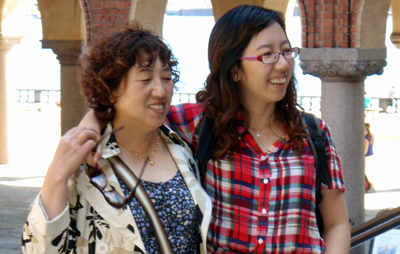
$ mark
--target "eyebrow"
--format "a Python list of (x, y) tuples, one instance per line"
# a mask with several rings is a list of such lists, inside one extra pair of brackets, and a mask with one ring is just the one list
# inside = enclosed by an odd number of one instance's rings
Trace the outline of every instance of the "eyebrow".
[[(154, 70), (154, 68), (152, 67), (139, 67), (138, 70), (139, 73), (152, 73)], [(166, 71), (170, 72), (172, 70), (169, 66), (165, 66), (162, 70), (162, 72), (166, 72)]]
[[(263, 44), (261, 45), (256, 49), (259, 50), (263, 48), (271, 48), (274, 46), (270, 44)], [(280, 46), (283, 46), (285, 44), (289, 44), (290, 46), (290, 42), (287, 40), (286, 40), (282, 42), (281, 41)]]

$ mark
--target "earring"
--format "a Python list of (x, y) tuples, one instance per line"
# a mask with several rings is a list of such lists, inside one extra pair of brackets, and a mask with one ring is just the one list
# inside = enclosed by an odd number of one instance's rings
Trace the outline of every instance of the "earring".
[(234, 74), (233, 79), (234, 82), (237, 82), (238, 81), (238, 77), (237, 74)]

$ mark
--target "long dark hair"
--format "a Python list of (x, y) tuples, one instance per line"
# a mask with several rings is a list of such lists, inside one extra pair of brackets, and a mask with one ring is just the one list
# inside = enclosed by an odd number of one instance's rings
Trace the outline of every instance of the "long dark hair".
[(81, 92), (87, 101), (87, 105), (94, 110), (96, 118), (104, 123), (112, 120), (115, 114), (114, 105), (117, 99), (113, 94), (118, 88), (122, 80), (127, 74), (132, 66), (148, 67), (153, 66), (158, 58), (164, 64), (171, 68), (172, 76), (172, 80), (176, 83), (179, 79), (179, 73), (177, 70), (177, 61), (168, 45), (159, 37), (155, 35), (149, 30), (144, 30), (136, 20), (128, 22), (125, 30), (115, 34), (103, 40), (92, 48), (90, 54), (83, 56), (81, 60), (81, 64), (82, 68), (80, 78)]
[[(213, 159), (219, 159), (223, 157), (229, 152), (236, 150), (239, 145), (238, 134), (236, 127), (236, 117), (238, 113), (242, 113), (245, 117), (247, 125), (249, 123), (249, 114), (245, 107), (241, 104), (241, 91), (240, 84), (233, 81), (233, 71), (241, 65), (240, 58), (254, 35), (256, 35), (264, 29), (277, 22), (286, 33), (284, 17), (282, 13), (256, 6), (241, 5), (228, 12), (219, 19), (215, 25), (211, 33), (208, 47), (208, 56), (210, 73), (206, 80), (205, 89), (197, 93), (196, 98), (198, 102), (202, 102), (205, 110), (205, 114), (214, 119), (215, 124), (214, 127), (219, 140), (214, 150)], [(292, 76), (284, 98), (276, 104), (275, 116), (277, 120), (285, 126), (292, 145), (296, 151), (300, 151), (304, 144), (304, 136), (301, 121), (303, 113), (298, 110), (297, 95), (295, 86), (296, 80)]]
[(367, 133), (367, 135), (371, 144), (373, 143), (373, 136), (370, 130), (370, 123), (365, 123), (365, 129)]

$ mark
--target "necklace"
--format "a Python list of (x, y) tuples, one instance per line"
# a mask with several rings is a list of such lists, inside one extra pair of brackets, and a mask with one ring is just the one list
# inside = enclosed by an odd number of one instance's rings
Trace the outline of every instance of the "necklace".
[(256, 131), (257, 132), (256, 135), (257, 138), (261, 137), (261, 132), (265, 129), (271, 126), (271, 124), (274, 122), (275, 118), (274, 120), (270, 122), (267, 126), (260, 130), (257, 130), (251, 126), (249, 126), (249, 128)]
[[(119, 139), (115, 137), (117, 142), (123, 147), (131, 153), (135, 155), (144, 159), (146, 159), (146, 157), (145, 156), (131, 150), (127, 147), (122, 144)], [(155, 154), (156, 151), (159, 143), (159, 139), (160, 139), (159, 135), (158, 135), (156, 144), (152, 154), (149, 158), (149, 162), (152, 167), (154, 165), (154, 161), (152, 159)]]

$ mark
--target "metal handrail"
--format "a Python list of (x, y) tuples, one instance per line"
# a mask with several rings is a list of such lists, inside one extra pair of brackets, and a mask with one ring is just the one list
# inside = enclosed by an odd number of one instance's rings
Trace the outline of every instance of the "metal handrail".
[(394, 208), (396, 209), (386, 211), (386, 212), (351, 229), (351, 248), (353, 248), (386, 232), (390, 230), (400, 226), (400, 207)]

